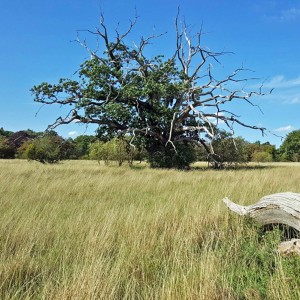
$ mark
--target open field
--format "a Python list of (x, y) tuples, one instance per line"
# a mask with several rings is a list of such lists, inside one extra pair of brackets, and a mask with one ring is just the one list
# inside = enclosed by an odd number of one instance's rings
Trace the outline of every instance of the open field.
[(55, 165), (46, 165), (18, 160), (0, 160), (0, 299), (198, 299), (300, 299), (299, 283), (300, 259), (295, 257), (282, 258), (275, 252), (281, 234), (279, 230), (264, 233), (251, 223), (231, 214), (220, 200), (226, 196), (239, 203), (248, 204), (255, 202), (264, 195), (285, 191), (300, 192), (300, 164), (272, 164), (271, 167), (221, 171), (198, 169), (193, 171), (153, 170), (143, 167), (107, 167), (92, 161), (70, 161)]

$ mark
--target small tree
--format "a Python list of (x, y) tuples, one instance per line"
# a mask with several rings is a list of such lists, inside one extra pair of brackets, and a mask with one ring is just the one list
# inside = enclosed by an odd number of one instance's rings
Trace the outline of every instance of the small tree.
[(231, 133), (227, 132), (221, 129), (218, 134), (212, 142), (215, 152), (213, 155), (208, 155), (208, 160), (214, 168), (222, 168), (226, 166), (235, 166), (239, 164), (247, 162), (247, 147), (248, 143), (244, 139), (240, 137), (234, 138)]
[(35, 160), (42, 163), (56, 163), (60, 160), (64, 158), (63, 145), (64, 147), (64, 140), (60, 137), (56, 135), (47, 135), (27, 142), (24, 144), (23, 149), (22, 157), (31, 160)]
[(108, 164), (109, 158), (108, 160), (109, 155), (107, 149), (104, 145), (104, 142), (102, 141), (97, 141), (89, 145), (89, 158), (93, 160), (97, 160), (100, 165), (101, 160), (105, 162), (105, 164)]
[(224, 123), (233, 133), (235, 124), (265, 132), (263, 128), (250, 125), (243, 122), (235, 113), (230, 111), (226, 105), (234, 101), (244, 101), (253, 105), (250, 101), (252, 96), (263, 95), (261, 88), (256, 91), (247, 91), (240, 89), (240, 83), (249, 80), (240, 75), (245, 69), (238, 68), (226, 77), (219, 79), (213, 73), (212, 63), (219, 62), (219, 58), (225, 52), (214, 52), (202, 45), (202, 32), (190, 36), (190, 30), (184, 22), (180, 22), (177, 14), (175, 25), (176, 33), (176, 40), (173, 55), (167, 58), (162, 55), (151, 57), (146, 56), (146, 49), (157, 36), (143, 37), (132, 46), (127, 40), (137, 21), (137, 17), (132, 21), (127, 29), (122, 33), (116, 29), (115, 38), (111, 38), (105, 23), (101, 14), (100, 27), (94, 31), (86, 31), (97, 37), (104, 49), (103, 53), (92, 49), (83, 41), (77, 38), (77, 42), (83, 46), (91, 54), (91, 59), (87, 60), (80, 66), (78, 80), (62, 79), (56, 84), (42, 83), (32, 88), (35, 101), (44, 104), (55, 104), (72, 107), (68, 115), (64, 117), (59, 117), (48, 129), (53, 129), (62, 124), (68, 124), (74, 121), (84, 123), (93, 123), (99, 125), (98, 136), (109, 138), (131, 135), (131, 144), (143, 143), (148, 153), (151, 166), (156, 167), (187, 167), (194, 159), (192, 143), (205, 148), (207, 153), (213, 155), (215, 152), (211, 143), (217, 133), (213, 124)]
[(134, 149), (130, 147), (127, 141), (123, 139), (115, 138), (106, 142), (98, 141), (90, 145), (90, 153), (89, 157), (92, 159), (96, 159), (100, 164), (100, 161), (104, 161), (107, 166), (110, 161), (116, 161), (120, 167), (124, 161), (128, 161), (129, 165), (132, 165), (133, 160), (134, 156)]

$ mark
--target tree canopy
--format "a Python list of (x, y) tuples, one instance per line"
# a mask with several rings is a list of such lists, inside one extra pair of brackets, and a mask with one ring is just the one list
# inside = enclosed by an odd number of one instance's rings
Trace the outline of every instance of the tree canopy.
[(4, 129), (2, 126), (0, 129), (0, 137), (6, 137), (6, 138), (10, 136), (13, 132), (5, 130)]
[(295, 161), (296, 162), (300, 161), (300, 130), (297, 130), (290, 132), (286, 137), (279, 150), (283, 160), (291, 161)]
[(244, 123), (237, 114), (229, 110), (226, 104), (236, 101), (243, 101), (253, 105), (251, 101), (252, 97), (258, 95), (263, 95), (261, 88), (256, 91), (246, 91), (239, 88), (241, 82), (249, 81), (249, 78), (240, 77), (244, 69), (238, 68), (224, 78), (218, 79), (213, 73), (212, 63), (219, 63), (219, 58), (225, 52), (214, 52), (202, 45), (202, 31), (192, 35), (189, 28), (185, 23), (180, 21), (177, 14), (175, 25), (176, 37), (173, 55), (169, 57), (159, 55), (148, 57), (145, 50), (158, 36), (143, 37), (132, 46), (126, 42), (134, 26), (136, 26), (137, 18), (130, 22), (129, 27), (122, 32), (115, 30), (115, 38), (111, 36), (101, 14), (100, 27), (94, 31), (86, 30), (97, 38), (104, 51), (90, 49), (86, 42), (77, 38), (77, 42), (89, 51), (91, 58), (82, 63), (78, 72), (78, 79), (74, 80), (62, 78), (55, 84), (44, 82), (31, 88), (35, 101), (44, 104), (57, 104), (71, 107), (67, 116), (60, 116), (54, 123), (49, 126), (51, 130), (62, 124), (68, 124), (72, 122), (91, 123), (98, 124), (98, 136), (103, 140), (115, 137), (130, 136), (129, 143), (132, 147), (142, 146), (148, 151), (150, 164), (155, 167), (184, 167), (189, 165), (194, 159), (192, 144), (202, 146), (208, 154), (214, 154), (213, 141), (217, 135), (216, 129), (221, 122), (233, 133), (235, 124), (265, 132), (263, 128)]

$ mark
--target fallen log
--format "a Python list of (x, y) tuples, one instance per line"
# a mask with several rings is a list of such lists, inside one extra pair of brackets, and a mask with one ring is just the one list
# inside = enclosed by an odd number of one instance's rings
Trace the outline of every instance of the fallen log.
[(300, 239), (291, 239), (290, 241), (286, 241), (282, 242), (279, 244), (277, 249), (278, 253), (284, 256), (295, 255), (296, 255), (300, 256)]
[(227, 198), (224, 198), (223, 201), (227, 206), (230, 210), (242, 216), (248, 217), (256, 221), (262, 225), (281, 224), (289, 226), (295, 229), (300, 233), (300, 194), (296, 193), (288, 192), (283, 193), (279, 193), (266, 196), (262, 198), (255, 204), (247, 206), (238, 205)]

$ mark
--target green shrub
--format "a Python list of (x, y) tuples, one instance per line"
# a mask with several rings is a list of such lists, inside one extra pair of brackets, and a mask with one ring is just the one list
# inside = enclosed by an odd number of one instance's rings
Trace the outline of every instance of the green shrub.
[(23, 150), (22, 157), (30, 160), (34, 160), (38, 161), (42, 163), (57, 163), (60, 159), (64, 158), (62, 153), (64, 141), (61, 137), (53, 135), (46, 135), (46, 136), (35, 139), (27, 143), (23, 146)]
[(130, 146), (126, 140), (118, 138), (115, 138), (106, 142), (98, 141), (90, 145), (89, 151), (89, 155), (90, 159), (96, 159), (100, 164), (100, 161), (104, 161), (107, 166), (110, 161), (116, 161), (120, 167), (126, 160), (131, 166), (134, 155), (134, 149)]
[(0, 137), (0, 159), (7, 159), (14, 158), (15, 156), (15, 150), (8, 142), (6, 138), (4, 138)]
[(252, 160), (252, 161), (257, 162), (272, 162), (273, 160), (272, 155), (270, 153), (263, 151), (256, 151), (253, 153)]

